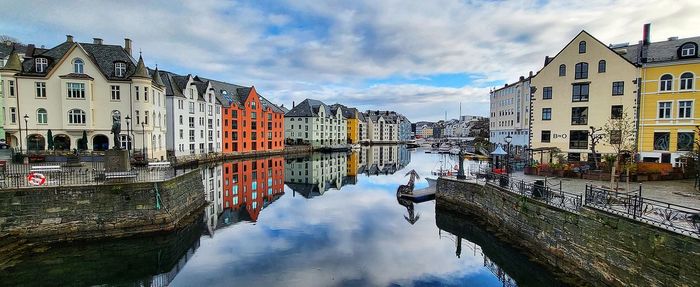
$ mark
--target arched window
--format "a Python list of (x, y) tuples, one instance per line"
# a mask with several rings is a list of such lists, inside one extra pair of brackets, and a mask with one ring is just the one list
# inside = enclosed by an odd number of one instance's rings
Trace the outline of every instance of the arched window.
[(42, 124), (47, 124), (48, 121), (47, 112), (44, 108), (39, 108), (37, 111), (37, 123)]
[(126, 73), (126, 64), (122, 62), (116, 62), (115, 65), (115, 76), (118, 77), (124, 77)]
[(577, 63), (575, 66), (575, 79), (586, 79), (588, 76), (588, 64), (584, 62), (580, 62), (582, 63)]
[(680, 49), (680, 57), (693, 57), (697, 55), (697, 45), (694, 43), (686, 43), (682, 45)]
[(85, 112), (83, 110), (77, 109), (73, 109), (68, 112), (68, 120), (69, 124), (85, 124), (86, 120)]
[(79, 74), (83, 74), (84, 72), (84, 63), (82, 59), (78, 58), (77, 58), (73, 60), (74, 68), (74, 73)]
[(579, 53), (586, 53), (586, 43), (585, 41), (581, 41), (579, 44)]
[(683, 73), (680, 78), (680, 90), (692, 90), (693, 88), (693, 80), (694, 76), (692, 73), (688, 72), (684, 73)]
[(606, 71), (606, 61), (604, 60), (600, 60), (598, 64), (598, 73), (605, 73)]
[(36, 72), (41, 73), (45, 72), (48, 65), (48, 62), (46, 58), (36, 58), (35, 61), (35, 68)]
[(562, 64), (559, 67), (559, 74), (560, 78), (562, 76), (566, 76), (566, 65)]
[(660, 86), (659, 90), (662, 91), (671, 91), (672, 89), (673, 76), (669, 74), (666, 74), (661, 76), (659, 86)]

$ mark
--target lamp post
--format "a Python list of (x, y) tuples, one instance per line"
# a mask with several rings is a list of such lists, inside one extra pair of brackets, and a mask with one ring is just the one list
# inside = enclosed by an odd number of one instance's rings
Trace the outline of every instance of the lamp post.
[(24, 118), (25, 124), (25, 139), (27, 147), (27, 151), (29, 150), (28, 145), (29, 147), (28, 132), (28, 121), (29, 117), (26, 113), (23, 118)]
[(505, 140), (507, 146), (506, 149), (506, 174), (509, 174), (510, 172), (509, 162), (510, 154), (510, 144), (512, 141), (512, 137), (511, 135), (507, 135), (504, 140)]
[(128, 114), (125, 118), (127, 126), (127, 144), (126, 142), (129, 158), (130, 156), (131, 145), (130, 130), (130, 121), (131, 119)]

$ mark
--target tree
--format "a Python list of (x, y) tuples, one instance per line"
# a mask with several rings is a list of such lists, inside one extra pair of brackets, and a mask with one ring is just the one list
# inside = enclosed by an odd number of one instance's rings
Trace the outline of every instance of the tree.
[(47, 132), (47, 139), (48, 149), (50, 150), (54, 150), (54, 141), (52, 133), (53, 132), (49, 129)]
[(78, 146), (78, 150), (87, 150), (87, 141), (88, 143), (87, 134), (85, 130), (84, 129), (82, 136), (82, 137), (79, 141)]
[(592, 155), (594, 159), (594, 169), (597, 170), (599, 166), (599, 157), (597, 156), (596, 147), (599, 142), (605, 137), (605, 134), (600, 132), (604, 129), (600, 128), (597, 128), (593, 126), (589, 126), (590, 130), (589, 135), (591, 143), (591, 149)]
[(3, 44), (12, 43), (21, 44), (21, 42), (19, 42), (19, 40), (13, 37), (8, 35), (3, 34), (1, 35), (0, 36), (0, 43), (5, 43)]
[(611, 188), (615, 182), (615, 177), (616, 169), (619, 164), (620, 159), (623, 152), (634, 152), (635, 144), (636, 127), (633, 119), (625, 111), (621, 117), (610, 118), (603, 128), (608, 144), (612, 147), (615, 152), (615, 160), (611, 169)]

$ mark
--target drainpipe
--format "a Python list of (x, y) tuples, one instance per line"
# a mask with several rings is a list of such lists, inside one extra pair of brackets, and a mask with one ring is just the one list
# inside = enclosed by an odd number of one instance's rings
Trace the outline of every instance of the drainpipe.
[(16, 101), (17, 109), (16, 118), (18, 125), (19, 137), (20, 147), (20, 151), (23, 152), (23, 142), (21, 132), (22, 127), (21, 126), (21, 120), (19, 120), (19, 116), (21, 115), (20, 106), (19, 95), (19, 91), (18, 86), (19, 88), (19, 82), (18, 80), (15, 76), (14, 79), (15, 85), (14, 89), (15, 89), (14, 93)]

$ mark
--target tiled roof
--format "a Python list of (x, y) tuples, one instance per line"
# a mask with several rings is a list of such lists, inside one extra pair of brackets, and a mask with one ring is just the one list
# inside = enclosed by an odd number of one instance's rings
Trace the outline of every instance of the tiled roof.
[(333, 115), (331, 108), (327, 105), (320, 101), (312, 99), (306, 99), (298, 104), (287, 113), (286, 112), (285, 117), (309, 117), (318, 116), (320, 108), (323, 108), (327, 118)]
[(182, 93), (183, 89), (178, 86), (176, 82), (176, 78), (185, 77), (166, 71), (159, 71), (162, 80), (165, 86), (166, 96), (172, 96), (184, 98), (186, 97)]
[[(232, 104), (236, 104), (240, 106), (244, 105), (245, 101), (249, 95), (252, 88), (220, 81), (201, 78), (202, 79), (210, 82), (214, 90), (215, 95), (224, 107), (228, 107)], [(257, 95), (259, 98), (263, 108), (271, 108), (274, 112), (281, 113), (285, 113), (282, 109), (274, 104), (258, 93)]]
[[(665, 62), (670, 61), (683, 60), (679, 58), (679, 48), (684, 44), (690, 42), (694, 43), (700, 47), (700, 36), (694, 37), (679, 39), (674, 39), (650, 43), (647, 47), (646, 55), (647, 63)], [(619, 53), (624, 51), (625, 53), (621, 55), (633, 63), (641, 63), (640, 54), (639, 50), (643, 46), (639, 44), (633, 44), (635, 45), (621, 46), (617, 46), (613, 49)]]

